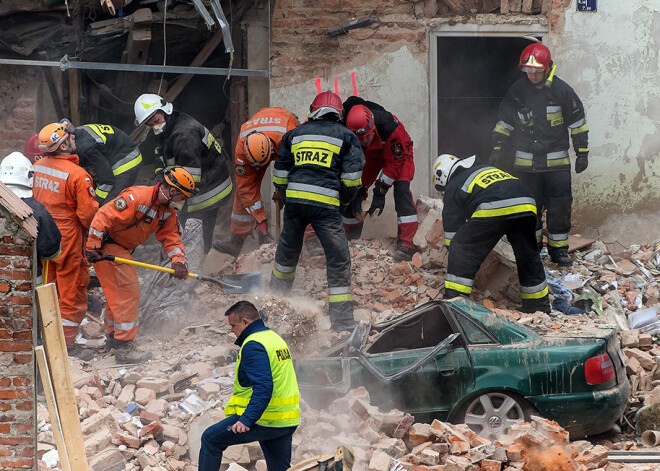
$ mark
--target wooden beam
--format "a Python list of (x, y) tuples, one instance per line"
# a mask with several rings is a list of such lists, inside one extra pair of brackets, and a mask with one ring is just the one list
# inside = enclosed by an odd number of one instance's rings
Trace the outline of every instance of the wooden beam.
[(509, 0), (509, 8), (511, 13), (519, 13), (521, 10), (521, 0)]
[(438, 4), (438, 0), (424, 0), (424, 13), (426, 17), (434, 17), (438, 12), (439, 5)]
[(544, 14), (549, 14), (552, 9), (553, 0), (543, 0), (542, 2), (541, 13)]
[(510, 10), (509, 0), (501, 0), (500, 7), (500, 14), (506, 15), (509, 14)]
[(66, 116), (62, 105), (62, 99), (60, 95), (59, 88), (55, 84), (55, 78), (53, 75), (54, 69), (49, 67), (43, 67), (42, 69), (48, 88), (58, 120)]
[[(68, 69), (69, 85), (70, 117), (68, 117), (75, 126), (79, 126), (81, 124), (80, 120), (79, 105), (79, 89), (80, 85), (79, 80), (79, 69)], [(62, 116), (57, 118), (60, 119), (64, 117)]]
[(463, 0), (443, 0), (444, 2), (451, 11), (457, 14), (461, 14), (465, 12), (465, 6)]
[[(190, 64), (190, 67), (201, 67), (211, 54), (217, 47), (220, 43), (222, 39), (222, 32), (218, 29), (211, 38), (200, 51)], [(163, 97), (167, 101), (171, 103), (175, 100), (192, 78), (194, 74), (185, 74), (180, 76), (174, 84)], [(136, 128), (130, 135), (131, 139), (138, 144), (144, 141), (149, 130), (146, 126), (142, 125)]]
[(531, 14), (532, 12), (533, 0), (523, 0), (522, 3), (522, 13), (527, 14)]
[(67, 450), (65, 445), (62, 426), (53, 389), (52, 380), (48, 366), (43, 345), (35, 347), (35, 354), (46, 398), (51, 424), (53, 428), (53, 433), (61, 465), (63, 471), (72, 471), (70, 465)]
[(55, 284), (51, 283), (36, 288), (36, 292), (44, 345), (49, 371), (58, 372), (52, 378), (54, 394), (63, 431), (64, 445), (66, 447), (71, 468), (76, 471), (89, 471), (82, 435), (69, 360), (66, 348), (58, 299)]
[[(126, 64), (147, 64), (149, 48), (151, 41), (151, 29), (153, 20), (152, 11), (146, 8), (140, 8), (132, 14), (132, 19), (125, 50), (123, 51), (121, 63)], [(141, 90), (144, 73), (130, 72), (123, 72), (118, 74), (116, 85), (117, 94), (121, 100), (126, 101), (133, 97), (135, 90)]]

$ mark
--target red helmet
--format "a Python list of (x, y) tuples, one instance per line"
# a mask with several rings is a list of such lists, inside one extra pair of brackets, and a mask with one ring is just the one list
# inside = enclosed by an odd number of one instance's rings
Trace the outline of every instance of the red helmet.
[(526, 47), (521, 54), (519, 66), (523, 72), (537, 72), (541, 70), (548, 70), (551, 66), (551, 55), (550, 51), (546, 46), (539, 42), (535, 42)]
[(39, 134), (37, 133), (30, 137), (25, 146), (24, 152), (23, 152), (26, 157), (33, 163), (37, 160), (41, 159), (44, 155), (42, 150), (39, 147)]
[(358, 136), (362, 136), (370, 134), (375, 129), (375, 123), (374, 116), (370, 109), (363, 105), (355, 105), (350, 111), (346, 119), (346, 126), (354, 132)]
[(308, 115), (308, 119), (319, 119), (327, 114), (332, 114), (336, 115), (337, 119), (341, 118), (343, 110), (343, 105), (340, 97), (336, 94), (330, 91), (326, 91), (318, 94), (315, 98), (310, 106), (310, 112)]

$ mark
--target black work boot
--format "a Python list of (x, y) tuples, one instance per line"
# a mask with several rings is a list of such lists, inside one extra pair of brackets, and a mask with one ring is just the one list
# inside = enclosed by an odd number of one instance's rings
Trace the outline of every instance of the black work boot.
[(443, 299), (450, 299), (461, 296), (468, 297), (470, 297), (456, 290), (448, 288), (446, 288), (443, 295)]
[(551, 313), (551, 308), (548, 296), (543, 297), (538, 299), (522, 299), (522, 305), (520, 311), (526, 313), (534, 313), (538, 311), (546, 313)]
[(125, 341), (115, 339), (115, 362), (118, 364), (133, 364), (146, 362), (152, 358), (152, 353), (143, 351), (137, 348), (133, 340)]
[(90, 361), (94, 356), (94, 351), (90, 349), (84, 348), (77, 344), (72, 345), (67, 345), (67, 352), (69, 357), (74, 357), (82, 361)]
[(394, 260), (399, 261), (411, 261), (413, 256), (416, 252), (416, 249), (407, 247), (400, 245), (396, 250), (393, 256)]
[(314, 238), (306, 240), (304, 243), (307, 252), (310, 257), (323, 256), (325, 253), (323, 247), (320, 242), (318, 238), (314, 237)]
[(349, 319), (339, 319), (335, 320), (331, 318), (331, 330), (332, 330), (338, 333), (346, 331), (348, 332), (352, 332), (358, 324), (351, 318)]
[(244, 243), (244, 239), (236, 235), (232, 234), (230, 241), (221, 241), (217, 240), (213, 242), (213, 247), (217, 250), (221, 252), (226, 253), (230, 255), (235, 258), (239, 256)]
[(549, 254), (551, 258), (552, 262), (553, 262), (560, 266), (569, 267), (573, 265), (573, 260), (568, 254), (568, 250), (565, 248), (561, 249), (549, 250)]
[(115, 342), (114, 335), (112, 334), (108, 334), (106, 338), (105, 349), (105, 353), (110, 353), (115, 347)]

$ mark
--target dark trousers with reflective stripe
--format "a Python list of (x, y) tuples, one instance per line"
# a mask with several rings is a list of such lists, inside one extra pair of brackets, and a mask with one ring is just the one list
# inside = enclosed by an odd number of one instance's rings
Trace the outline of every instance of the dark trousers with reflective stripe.
[(542, 239), (540, 235), (543, 225), (542, 218), (543, 210), (547, 210), (546, 223), (548, 234), (548, 248), (549, 252), (568, 249), (568, 236), (571, 226), (571, 211), (572, 201), (571, 174), (569, 169), (541, 172), (516, 172), (517, 176), (535, 200), (537, 205), (537, 219), (536, 228), (537, 240), (540, 248)]
[[(508, 219), (486, 219), (474, 218), (470, 219), (457, 231), (450, 243), (447, 275), (450, 279), (450, 275), (472, 281), (484, 260), (502, 237), (506, 235), (515, 255), (518, 272), (519, 280), (522, 287), (534, 287), (543, 284), (546, 279), (544, 269), (536, 246), (535, 231), (535, 218), (530, 216)], [(453, 297), (462, 293), (454, 290), (446, 290), (444, 298)], [(547, 302), (547, 293), (543, 299)]]
[[(327, 279), (329, 290), (329, 314), (333, 328), (338, 328), (353, 323), (353, 306), (350, 298), (351, 276), (351, 263), (347, 239), (343, 227), (339, 208), (322, 207), (313, 205), (287, 201), (284, 208), (283, 221), (283, 226), (275, 256), (275, 266), (271, 277), (270, 286), (273, 291), (286, 292), (290, 290), (293, 284), (296, 266), (298, 262), (303, 243), (303, 238), (307, 225), (311, 224), (325, 252), (327, 271)], [(345, 299), (341, 299), (341, 292), (345, 292)]]
[(297, 427), (267, 427), (256, 424), (251, 427), (249, 431), (242, 433), (233, 433), (230, 428), (239, 420), (239, 415), (233, 415), (207, 428), (202, 435), (198, 467), (198, 471), (219, 471), (222, 463), (222, 454), (229, 446), (257, 441), (261, 446), (267, 466), (268, 471), (286, 471), (290, 466), (292, 447), (292, 436)]

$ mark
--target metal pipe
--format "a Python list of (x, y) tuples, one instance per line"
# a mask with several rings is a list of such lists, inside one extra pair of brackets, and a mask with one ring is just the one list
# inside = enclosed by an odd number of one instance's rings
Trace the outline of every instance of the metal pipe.
[[(98, 62), (82, 62), (70, 61), (67, 54), (59, 62), (55, 61), (24, 60), (22, 59), (0, 59), (0, 64), (7, 65), (51, 67), (58, 67), (63, 71), (70, 69), (93, 70), (119, 71), (124, 72), (145, 72), (200, 75), (210, 75), (225, 76), (229, 74), (230, 69), (226, 68), (219, 68), (176, 66), (106, 63)], [(269, 77), (269, 72), (266, 70), (242, 69), (231, 69), (231, 74), (235, 76), (252, 77)]]

